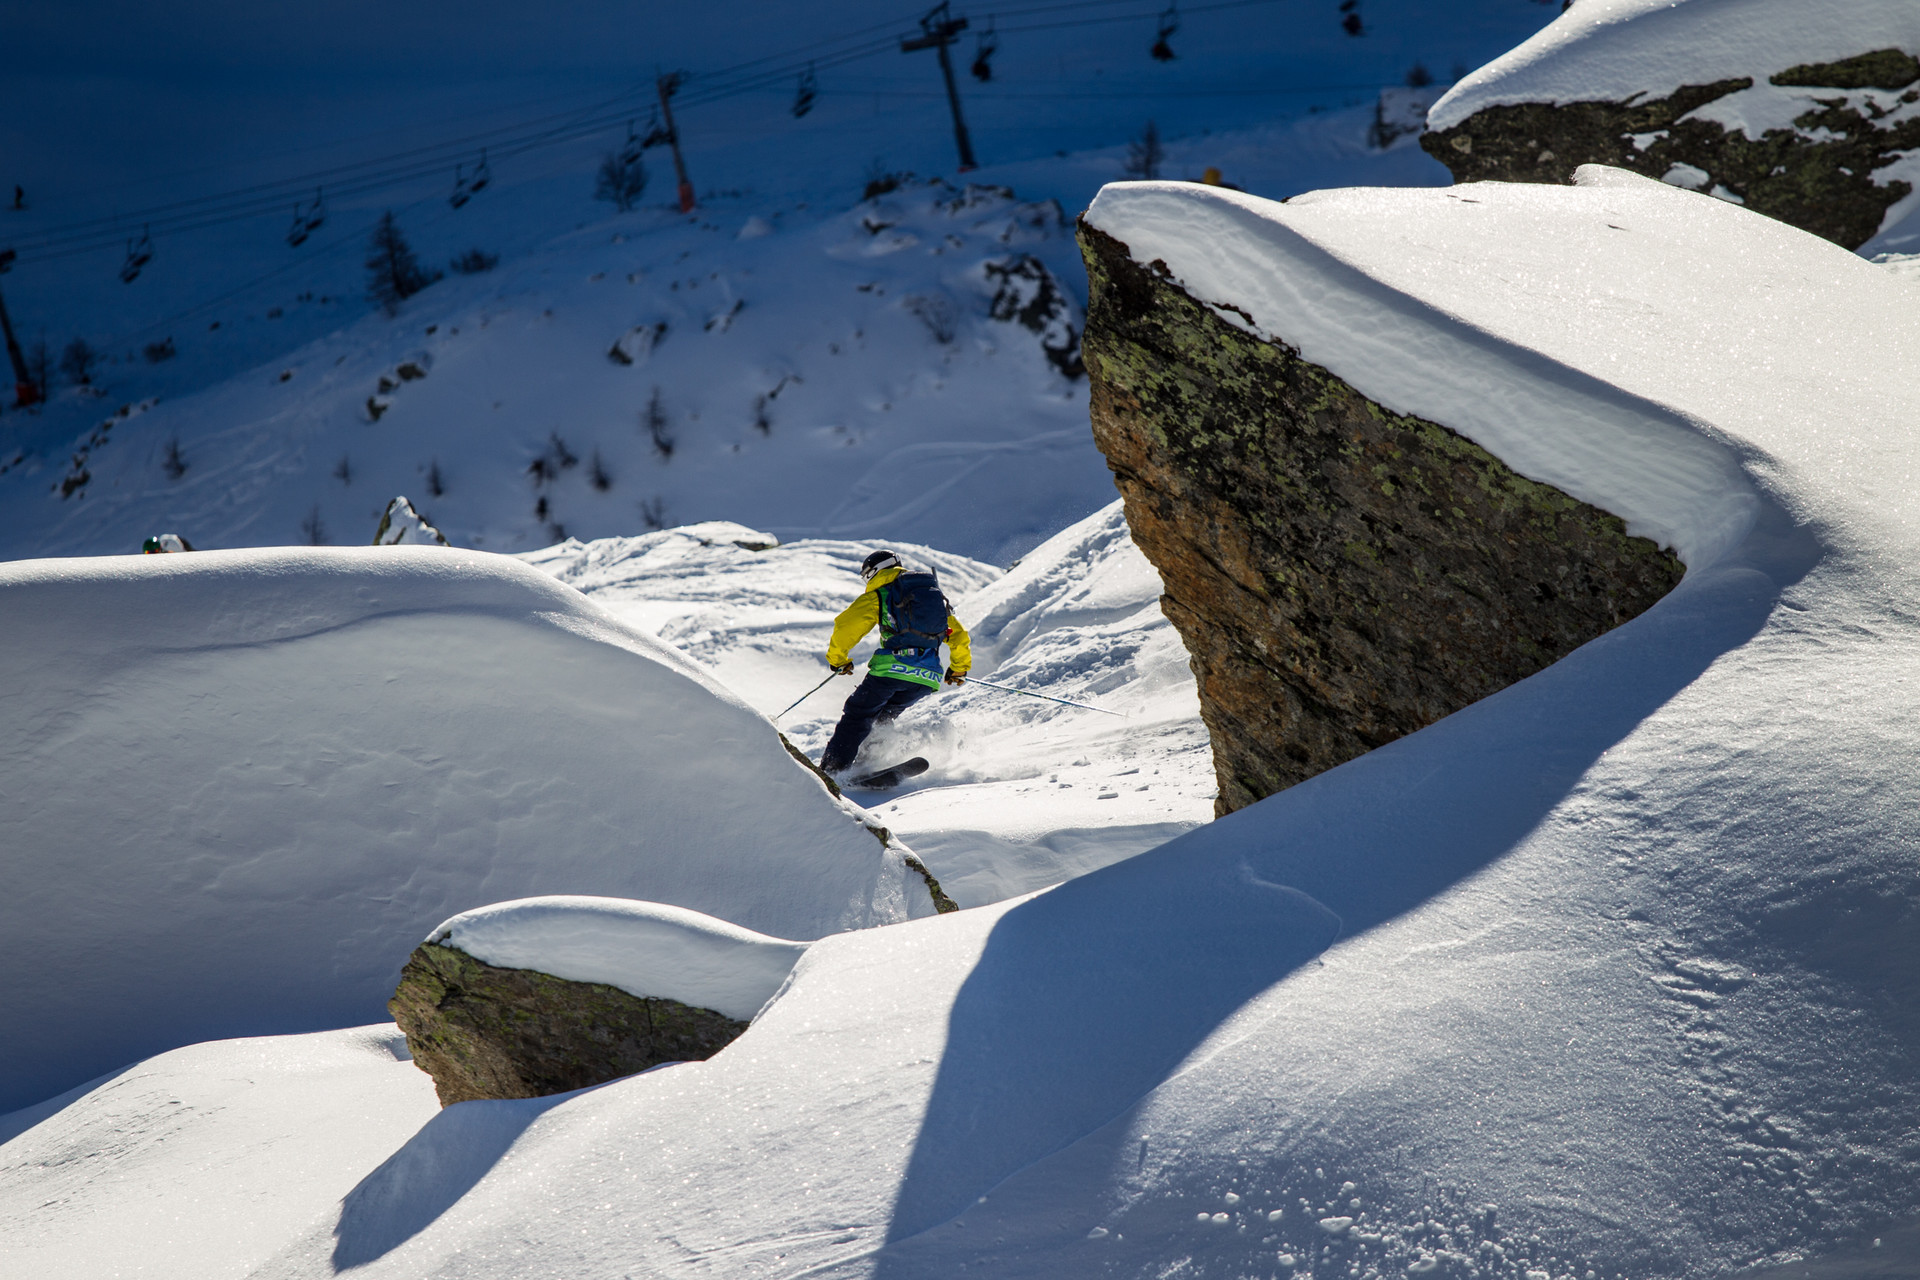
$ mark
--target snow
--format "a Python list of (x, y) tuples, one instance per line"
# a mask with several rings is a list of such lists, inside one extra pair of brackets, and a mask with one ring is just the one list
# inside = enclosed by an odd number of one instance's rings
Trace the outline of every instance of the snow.
[(439, 1111), (430, 1079), (414, 1067), (398, 1029), (387, 1026), (203, 1043), (165, 1053), (24, 1112), (0, 1117), (0, 1274), (23, 1277), (198, 1277), (215, 1280), (244, 1277), (417, 1133)]
[(493, 904), (456, 915), (431, 931), (426, 941), (450, 945), (486, 963), (505, 968), (529, 969), (574, 981), (612, 985), (640, 997), (668, 998), (749, 1022), (784, 983), (807, 944), (767, 936), (694, 911), (658, 903), (599, 897), (553, 895)]
[[(748, 1035), (708, 1062), (624, 1080), (527, 1114), (511, 1103), (454, 1107), (409, 1150), (434, 1211), (387, 1212), (394, 1182), (372, 1178), (258, 1275), (327, 1275), (344, 1249), (370, 1276), (811, 1275), (848, 1277), (1270, 1274), (1277, 1265), (1373, 1277), (1469, 1267), (1482, 1276), (1657, 1274), (1693, 1278), (1825, 1252), (1920, 1208), (1920, 1173), (1905, 1142), (1920, 1105), (1914, 1062), (1911, 904), (1920, 876), (1911, 754), (1920, 708), (1908, 674), (1916, 651), (1911, 424), (1920, 408), (1910, 286), (1826, 244), (1727, 204), (1649, 182), (1587, 173), (1583, 186), (1332, 193), (1282, 206), (1192, 191), (1186, 239), (1157, 245), (1188, 285), (1225, 260), (1245, 266), (1232, 302), (1323, 352), (1362, 392), (1488, 437), (1549, 378), (1595, 430), (1640, 421), (1639, 450), (1604, 466), (1545, 415), (1538, 430), (1576, 455), (1566, 471), (1640, 499), (1643, 521), (1679, 532), (1690, 572), (1660, 605), (1538, 675), (1415, 734), (1158, 848), (1021, 900), (816, 942)], [(1094, 210), (1108, 231), (1153, 227), (1164, 192), (1133, 188)], [(1480, 362), (1483, 403), (1458, 399), (1460, 360)], [(1271, 271), (1316, 306), (1281, 317)], [(457, 1128), (481, 1153), (454, 1157)]]
[[(1542, 231), (1568, 234), (1565, 198), (1526, 188), (1477, 184), (1458, 186), (1437, 197), (1455, 217), (1442, 219), (1390, 189), (1313, 193), (1286, 203), (1284, 217), (1259, 198), (1165, 183), (1116, 184), (1105, 190), (1086, 215), (1091, 223), (1129, 245), (1137, 260), (1164, 260), (1195, 297), (1235, 308), (1216, 308), (1223, 318), (1266, 338), (1279, 333), (1307, 359), (1345, 375), (1364, 369), (1366, 393), (1392, 409), (1442, 422), (1481, 444), (1522, 473), (1624, 517), (1630, 531), (1672, 547), (1688, 565), (1714, 560), (1747, 535), (1760, 500), (1731, 452), (1684, 418), (1562, 359), (1541, 358), (1549, 334), (1566, 354), (1636, 337), (1646, 344), (1640, 369), (1671, 367), (1670, 336), (1641, 329), (1616, 339), (1610, 331), (1644, 317), (1647, 308), (1626, 298), (1586, 298), (1611, 258), (1641, 254), (1632, 229), (1616, 228), (1611, 211), (1638, 209), (1661, 183), (1588, 165), (1580, 171), (1591, 185), (1574, 198), (1583, 212), (1577, 246), (1554, 246)], [(1537, 335), (1496, 336), (1459, 313), (1465, 301), (1483, 295), (1468, 259), (1451, 253), (1451, 243), (1498, 198), (1503, 218), (1531, 230), (1502, 269), (1524, 276), (1542, 291)], [(1656, 239), (1645, 252), (1686, 271), (1689, 248)], [(1687, 350), (1703, 377), (1723, 353), (1704, 344)], [(1350, 219), (1380, 241), (1340, 235), (1335, 224)], [(1707, 210), (1688, 205), (1676, 216), (1711, 223)], [(1586, 255), (1573, 270), (1561, 267), (1573, 251)], [(1393, 221), (1394, 212), (1416, 208), (1423, 216)], [(1866, 278), (1873, 268), (1846, 254)], [(1749, 382), (1749, 396), (1767, 394)]]
[[(1825, 129), (1805, 130), (1795, 122), (1824, 103), (1840, 102), (1887, 130), (1920, 117), (1920, 104), (1902, 100), (1905, 91), (1778, 86), (1768, 78), (1793, 66), (1829, 62), (1884, 49), (1920, 50), (1920, 9), (1904, 0), (1849, 0), (1812, 6), (1789, 0), (1581, 0), (1524, 43), (1460, 80), (1436, 103), (1426, 119), (1433, 130), (1450, 129), (1487, 107), (1522, 103), (1621, 102), (1665, 98), (1681, 87), (1745, 78), (1753, 84), (1717, 98), (1681, 118), (1704, 120), (1757, 141), (1771, 131), (1787, 131), (1813, 142), (1828, 140)], [(1920, 246), (1920, 190), (1890, 205), (1877, 235), (1859, 250), (1866, 256)], [(1875, 185), (1904, 181), (1920, 189), (1920, 156), (1910, 152), (1873, 171)], [(1685, 164), (1674, 166), (1664, 180), (1696, 190), (1708, 186), (1709, 174)], [(1711, 193), (1737, 203), (1738, 198), (1716, 183)], [(1633, 135), (1639, 149), (1654, 135)]]
[[(1639, 96), (1663, 99), (1680, 87), (1745, 77), (1757, 80), (1755, 101), (1801, 100), (1798, 115), (1812, 105), (1807, 91), (1784, 91), (1764, 84), (1767, 77), (1795, 65), (1829, 62), (1884, 48), (1920, 49), (1920, 11), (1904, 0), (1834, 0), (1815, 6), (1792, 0), (1580, 0), (1529, 39), (1460, 80), (1428, 113), (1429, 128), (1446, 131), (1486, 107), (1528, 102), (1627, 101)], [(1790, 125), (1791, 115), (1767, 127)]]
[[(104, 404), (70, 388), (0, 456), (0, 544), (13, 554), (128, 549), (161, 527), (208, 541), (370, 536), (385, 496), (424, 493), (455, 541), (533, 550), (524, 563), (436, 547), (203, 554), (0, 566), (0, 634), (17, 670), (0, 715), (0, 826), (10, 836), (3, 1106), (69, 1091), (0, 1119), (0, 1272), (49, 1275), (454, 1277), (1223, 1275), (1713, 1276), (1797, 1260), (1821, 1266), (1916, 1214), (1915, 855), (1912, 423), (1920, 406), (1911, 263), (1871, 264), (1710, 197), (1590, 168), (1576, 187), (1320, 192), (1283, 204), (1175, 184), (1125, 184), (1099, 198), (1094, 219), (1254, 332), (1284, 339), (1390, 407), (1438, 419), (1678, 548), (1689, 574), (1654, 610), (1498, 696), (1218, 823), (1192, 677), (1084, 431), (1084, 392), (985, 310), (997, 234), (914, 187), (877, 232), (823, 193), (869, 155), (796, 152), (792, 133), (755, 126), (726, 155), (763, 188), (712, 198), (696, 221), (645, 211), (552, 237), (567, 171), (493, 189), (501, 272), (436, 285), (392, 323), (314, 304), (183, 340), (177, 363), (119, 366)], [(199, 1038), (367, 1022), (430, 922), (451, 916), (487, 954), (595, 975), (707, 953), (792, 967), (746, 1035), (715, 1057), (555, 1098), (437, 1107), (391, 1025), (175, 1046)], [(763, 721), (819, 679), (826, 631), (877, 539), (940, 571), (988, 679), (1127, 711), (1125, 721), (971, 686), (943, 693), (873, 741), (872, 759), (926, 753), (937, 767), (861, 815), (784, 757)], [(1372, 88), (1351, 112), (1170, 139), (1168, 173), (1222, 163), (1229, 180), (1278, 195), (1321, 181), (1444, 182), (1410, 136), (1369, 151)], [(1579, 3), (1549, 31), (1664, 58), (1638, 31), (1681, 29), (1732, 6)], [(1067, 203), (1118, 168), (1118, 145), (1058, 157), (1023, 123), (1022, 158), (976, 176)], [(183, 295), (53, 293), (21, 267), (7, 296), (146, 325)], [(930, 919), (921, 882), (861, 826), (904, 836), (969, 911)], [(198, 258), (167, 245), (142, 287), (233, 274), (224, 246)], [(831, 684), (780, 722), (816, 754), (846, 686)], [(1369, 49), (1397, 57), (1396, 5), (1368, 0)], [(1806, 20), (1778, 5), (1746, 5), (1757, 43)], [(1153, 97), (1114, 78), (1119, 108), (1080, 93), (1075, 111), (1138, 114)], [(954, 301), (952, 345), (931, 326), (902, 296)], [(1072, 243), (1053, 231), (1027, 247), (1070, 282)], [(657, 384), (676, 452), (662, 462), (645, 422)], [(1408, 27), (1429, 36), (1492, 21), (1477, 6)], [(1730, 46), (1723, 23), (1684, 49), (1704, 66)], [(159, 471), (172, 438), (189, 465), (177, 484)]]
[[(1007, 571), (914, 543), (886, 542), (912, 564), (936, 571), (974, 645), (975, 673), (993, 682), (1125, 712), (1126, 720), (973, 686), (946, 691), (874, 734), (861, 759), (874, 768), (925, 755), (934, 769), (892, 793), (854, 793), (920, 855), (955, 902), (971, 907), (1023, 894), (1143, 851), (1210, 819), (1214, 789), (1211, 759), (1184, 647), (1159, 608), (1160, 577), (1133, 544), (1116, 501), (1051, 538)], [(634, 626), (682, 649), (761, 712), (775, 716), (826, 675), (824, 653), (833, 618), (862, 589), (857, 567), (879, 543), (802, 540), (766, 549), (774, 536), (737, 525), (713, 523), (626, 538), (564, 543), (523, 557)], [(796, 745), (818, 758), (852, 683), (832, 682), (778, 721)], [(875, 641), (855, 650), (857, 665)]]
[(932, 913), (925, 881), (784, 750), (768, 723), (686, 656), (619, 621), (550, 578), (506, 557), (434, 547), (238, 551), (21, 562), (0, 566), (0, 639), (14, 675), (0, 701), (0, 824), (8, 833), (10, 889), (0, 907), (10, 975), (0, 1006), (9, 1046), (0, 1064), (0, 1105), (25, 1105), (145, 1054), (215, 1037), (354, 1025), (380, 1018), (405, 956), (435, 922), (493, 901), (553, 892), (641, 898), (700, 911), (759, 932), (800, 939)]

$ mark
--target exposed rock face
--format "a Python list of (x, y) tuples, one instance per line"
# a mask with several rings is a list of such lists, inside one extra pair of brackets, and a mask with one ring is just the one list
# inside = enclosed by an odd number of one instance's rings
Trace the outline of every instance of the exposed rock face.
[(1134, 538), (1165, 580), (1164, 606), (1191, 653), (1220, 783), (1215, 811), (1223, 815), (1433, 722), (1543, 667), (1650, 606), (1680, 581), (1681, 564), (1648, 540), (1628, 536), (1619, 518), (1524, 477), (1443, 425), (1391, 412), (1283, 344), (1263, 341), (1224, 321), (1171, 283), (1162, 264), (1140, 265), (1123, 244), (1083, 222), (1079, 231), (1092, 285), (1085, 342), (1094, 436), (1116, 477)]
[(1920, 102), (1920, 60), (1899, 49), (1883, 49), (1836, 62), (1787, 67), (1767, 77), (1775, 87), (1809, 89), (1808, 106), (1788, 128), (1769, 129), (1757, 140), (1710, 120), (1682, 117), (1756, 83), (1750, 77), (1682, 87), (1668, 97), (1621, 102), (1523, 103), (1484, 108), (1452, 128), (1423, 134), (1420, 145), (1449, 168), (1456, 182), (1491, 180), (1566, 183), (1580, 164), (1600, 163), (1737, 198), (1749, 208), (1854, 249), (1877, 234), (1887, 209), (1913, 189), (1903, 180), (1876, 186), (1872, 174), (1920, 143), (1920, 115), (1891, 122), (1902, 106)]
[(664, 1062), (707, 1059), (746, 1030), (747, 1024), (669, 999), (636, 997), (614, 986), (565, 980), (533, 971), (490, 966), (455, 948), (428, 942), (412, 952), (388, 1009), (405, 1033), (415, 1062), (432, 1077), (442, 1106), (468, 1100), (535, 1097), (586, 1087), (636, 1073)]

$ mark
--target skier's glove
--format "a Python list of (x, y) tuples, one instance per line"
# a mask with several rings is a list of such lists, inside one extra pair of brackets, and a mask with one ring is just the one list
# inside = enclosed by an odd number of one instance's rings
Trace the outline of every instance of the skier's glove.
[(944, 676), (945, 683), (956, 686), (965, 684), (966, 677), (964, 673), (956, 673), (953, 669), (948, 668)]
[(849, 661), (832, 667), (832, 671), (837, 675), (851, 675), (854, 671), (854, 667), (853, 662)]

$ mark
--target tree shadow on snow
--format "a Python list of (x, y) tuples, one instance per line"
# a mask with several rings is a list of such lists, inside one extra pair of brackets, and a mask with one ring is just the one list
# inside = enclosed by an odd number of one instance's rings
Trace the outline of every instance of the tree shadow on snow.
[[(1544, 671), (1430, 727), (1148, 853), (1062, 885), (1008, 912), (995, 927), (952, 1008), (947, 1046), (890, 1222), (888, 1242), (898, 1242), (952, 1219), (1010, 1175), (1085, 1136), (1138, 1103), (1235, 1011), (1330, 945), (1403, 914), (1499, 859), (1541, 821), (1606, 751), (1728, 652), (1758, 633), (1786, 585), (1812, 565), (1815, 541), (1773, 509), (1745, 548), (1764, 555), (1767, 571), (1727, 560), (1696, 573), (1640, 619), (1595, 640)], [(875, 1276), (903, 1275), (912, 1265), (894, 1249), (876, 1257)]]

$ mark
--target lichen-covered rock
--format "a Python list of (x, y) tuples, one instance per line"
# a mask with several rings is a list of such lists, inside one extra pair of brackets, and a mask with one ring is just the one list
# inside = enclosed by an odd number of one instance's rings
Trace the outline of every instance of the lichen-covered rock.
[(611, 985), (570, 981), (530, 970), (495, 967), (452, 947), (426, 942), (412, 952), (388, 1008), (405, 1034), (415, 1062), (432, 1077), (442, 1106), (468, 1100), (536, 1097), (586, 1087), (643, 1071), (662, 1062), (705, 1060), (743, 1033), (748, 1024), (670, 999), (638, 997)]
[(1888, 209), (1913, 191), (1904, 179), (1877, 184), (1874, 174), (1920, 144), (1920, 59), (1892, 47), (1826, 63), (1755, 69), (1775, 88), (1801, 90), (1804, 100), (1790, 127), (1767, 128), (1756, 138), (1696, 112), (1757, 84), (1753, 76), (1685, 86), (1657, 99), (1636, 95), (1625, 101), (1523, 102), (1485, 107), (1452, 126), (1423, 134), (1420, 145), (1447, 166), (1457, 182), (1489, 180), (1566, 183), (1581, 164), (1594, 163), (1623, 168), (1720, 196), (1853, 249), (1878, 233)]
[(1182, 292), (1160, 266), (1135, 263), (1125, 245), (1082, 221), (1080, 233), (1091, 285), (1085, 345), (1094, 436), (1116, 477), (1133, 537), (1164, 578), (1166, 611), (1190, 651), (1219, 780), (1216, 812), (1226, 814), (1417, 729), (1523, 678), (1647, 608), (1680, 581), (1682, 566), (1652, 542), (1628, 535), (1619, 518), (1517, 474), (1486, 451), (1440, 424), (1391, 412), (1285, 345), (1251, 336)]

